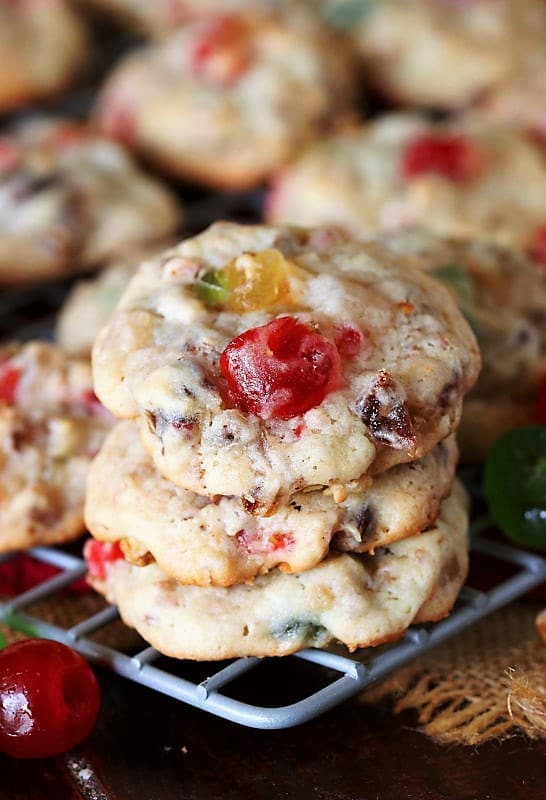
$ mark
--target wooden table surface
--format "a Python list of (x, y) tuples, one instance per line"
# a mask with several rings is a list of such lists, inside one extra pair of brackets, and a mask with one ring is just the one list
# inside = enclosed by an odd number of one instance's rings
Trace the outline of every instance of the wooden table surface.
[[(189, 800), (271, 800), (278, 798), (301, 798), (305, 800), (535, 800), (546, 800), (546, 741), (532, 743), (520, 737), (475, 748), (438, 746), (419, 733), (411, 716), (393, 717), (387, 709), (366, 707), (353, 700), (310, 723), (290, 730), (269, 732), (247, 729), (214, 717), (109, 674), (102, 672), (103, 702), (99, 723), (88, 741), (65, 757), (46, 761), (20, 762), (0, 757), (0, 799), (9, 800)], [(294, 676), (294, 692), (304, 688), (309, 677), (304, 671)], [(281, 688), (271, 683), (272, 703)], [(253, 673), (247, 680), (252, 691)]]

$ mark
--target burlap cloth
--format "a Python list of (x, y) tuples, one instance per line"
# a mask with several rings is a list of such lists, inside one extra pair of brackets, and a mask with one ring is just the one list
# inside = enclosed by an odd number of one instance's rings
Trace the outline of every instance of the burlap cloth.
[[(515, 603), (478, 623), (362, 694), (358, 701), (367, 704), (389, 701), (395, 714), (410, 709), (416, 710), (422, 731), (439, 742), (477, 745), (491, 739), (505, 738), (521, 732), (531, 738), (546, 737), (546, 647), (538, 636), (534, 622), (538, 608), (528, 603)], [(104, 600), (92, 592), (81, 595), (63, 594), (29, 607), (28, 613), (67, 628), (105, 607)], [(125, 651), (142, 647), (142, 640), (118, 621), (100, 631), (92, 638)], [(8, 643), (26, 635), (0, 624), (0, 634)]]
[(546, 646), (536, 632), (535, 620), (538, 609), (534, 604), (516, 603), (484, 619), (363, 693), (359, 700), (368, 704), (388, 699), (395, 713), (414, 709), (424, 733), (440, 743), (478, 745), (492, 739), (506, 738), (521, 732), (532, 739), (546, 736)]

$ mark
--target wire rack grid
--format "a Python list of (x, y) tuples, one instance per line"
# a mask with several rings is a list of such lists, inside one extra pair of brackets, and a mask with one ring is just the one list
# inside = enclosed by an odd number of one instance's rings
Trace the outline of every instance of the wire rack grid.
[[(48, 580), (6, 602), (0, 602), (0, 619), (11, 627), (65, 643), (78, 651), (87, 659), (110, 669), (123, 677), (218, 716), (249, 727), (264, 729), (279, 729), (292, 727), (317, 717), (396, 669), (537, 586), (546, 579), (546, 559), (482, 538), (475, 538), (472, 547), (474, 551), (515, 567), (516, 573), (486, 593), (464, 586), (456, 607), (449, 617), (440, 622), (411, 628), (399, 642), (383, 649), (377, 654), (370, 654), (371, 648), (360, 652), (359, 657), (351, 657), (326, 650), (307, 649), (286, 658), (306, 660), (333, 678), (326, 686), (289, 705), (270, 707), (247, 703), (222, 693), (222, 688), (257, 667), (263, 660), (251, 657), (234, 660), (226, 666), (210, 665), (211, 674), (199, 683), (153, 665), (162, 655), (152, 647), (146, 647), (132, 656), (88, 637), (119, 618), (117, 607), (108, 606), (70, 628), (65, 629), (26, 612), (26, 608), (37, 601), (47, 599), (85, 574), (87, 566), (81, 558), (53, 548), (36, 548), (30, 552), (35, 559), (59, 568), (60, 572)], [(15, 558), (16, 554), (2, 556), (0, 563)]]

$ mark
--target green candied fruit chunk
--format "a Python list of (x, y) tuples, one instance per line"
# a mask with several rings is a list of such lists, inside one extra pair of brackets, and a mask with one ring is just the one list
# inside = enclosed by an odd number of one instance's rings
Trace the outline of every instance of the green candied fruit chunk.
[(448, 264), (436, 268), (430, 272), (431, 275), (454, 290), (463, 306), (468, 306), (474, 301), (474, 290), (472, 280), (466, 271), (459, 264)]
[(546, 425), (531, 425), (526, 427), (512, 430), (507, 432), (497, 439), (487, 458), (484, 473), (484, 491), (491, 515), (506, 536), (522, 546), (546, 550)]
[(230, 291), (225, 274), (222, 270), (209, 270), (202, 275), (197, 281), (194, 288), (197, 296), (206, 306), (215, 308), (225, 306), (229, 297)]
[(477, 339), (482, 342), (486, 334), (477, 319), (470, 309), (475, 303), (474, 285), (471, 278), (468, 274), (460, 265), (454, 264), (448, 264), (439, 267), (431, 271), (430, 274), (456, 293), (459, 302), (462, 310)]
[(309, 646), (313, 645), (319, 646), (327, 641), (330, 637), (328, 630), (322, 625), (309, 621), (298, 619), (292, 619), (277, 627), (272, 631), (272, 635), (278, 639), (301, 639)]
[(2, 617), (2, 622), (8, 627), (15, 631), (22, 633), (31, 638), (40, 638), (40, 637), (36, 630), (27, 622), (16, 614), (12, 613), (8, 613)]
[(373, 0), (329, 0), (326, 4), (324, 11), (324, 16), (329, 23), (338, 28), (344, 30), (350, 29), (354, 26), (364, 21), (366, 17), (371, 11), (374, 5)]

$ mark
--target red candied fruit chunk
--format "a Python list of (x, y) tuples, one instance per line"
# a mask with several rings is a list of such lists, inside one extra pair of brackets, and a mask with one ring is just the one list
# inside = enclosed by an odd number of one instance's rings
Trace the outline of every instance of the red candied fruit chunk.
[(405, 147), (402, 160), (402, 169), (403, 177), (408, 180), (424, 174), (436, 174), (456, 182), (466, 182), (474, 180), (482, 173), (485, 165), (484, 155), (476, 143), (463, 135), (447, 133), (434, 133), (421, 135), (409, 141)]
[(163, 10), (164, 18), (165, 23), (169, 26), (176, 26), (185, 22), (189, 19), (191, 15), (190, 11), (187, 7), (187, 4), (182, 0), (168, 0)]
[(16, 758), (43, 758), (57, 755), (78, 744), (86, 738), (95, 724), (100, 706), (100, 692), (97, 680), (91, 668), (77, 652), (59, 642), (37, 639), (32, 639), (12, 644), (0, 652), (0, 751)]
[(88, 412), (92, 415), (98, 414), (102, 415), (106, 410), (92, 389), (86, 389), (81, 393), (80, 400), (81, 402)]
[(292, 550), (295, 544), (295, 540), (292, 533), (277, 532), (267, 536), (262, 535), (258, 532), (251, 532), (243, 529), (236, 534), (236, 538), (239, 544), (244, 548), (247, 553), (252, 555), (261, 554), (267, 554), (283, 550)]
[(537, 263), (546, 267), (546, 226), (542, 226), (536, 230), (529, 251), (531, 258)]
[(16, 400), (17, 391), (22, 371), (8, 362), (0, 363), (0, 401), (10, 405), (15, 404)]
[(48, 139), (48, 143), (52, 148), (60, 153), (65, 152), (72, 148), (81, 144), (85, 137), (83, 126), (72, 122), (65, 122), (55, 127), (52, 131)]
[(538, 394), (536, 414), (536, 420), (539, 424), (546, 425), (546, 375), (542, 381)]
[(134, 108), (128, 99), (108, 92), (103, 98), (99, 109), (100, 125), (105, 134), (125, 144), (129, 145), (134, 141), (136, 129), (136, 116)]
[(230, 400), (244, 411), (255, 414), (263, 419), (288, 419), (301, 415), (320, 404), (328, 394), (342, 385), (341, 359), (338, 350), (332, 342), (292, 317), (280, 317), (263, 326), (248, 330), (231, 341), (222, 354), (220, 361), (221, 371), (228, 384)]
[(118, 542), (102, 542), (94, 539), (90, 539), (85, 543), (83, 552), (89, 568), (89, 576), (103, 581), (106, 577), (106, 566), (125, 557)]
[(191, 58), (192, 67), (196, 74), (223, 82), (228, 83), (235, 81), (245, 73), (251, 62), (251, 52), (246, 27), (240, 20), (235, 17), (227, 15), (220, 15), (212, 20), (199, 35), (194, 43)]
[(342, 356), (353, 357), (359, 354), (365, 346), (365, 338), (363, 333), (357, 328), (349, 324), (344, 324), (336, 329), (335, 342), (338, 350)]
[(11, 142), (5, 139), (0, 140), (0, 174), (14, 169), (18, 164), (20, 158), (18, 148)]

